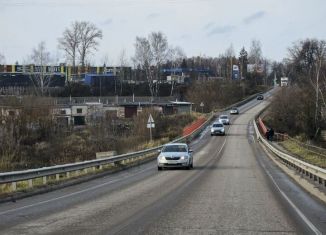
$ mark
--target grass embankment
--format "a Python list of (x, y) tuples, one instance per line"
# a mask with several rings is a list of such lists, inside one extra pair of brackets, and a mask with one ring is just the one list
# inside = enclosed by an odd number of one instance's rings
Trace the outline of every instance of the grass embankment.
[(284, 147), (289, 152), (294, 154), (294, 158), (295, 157), (306, 162), (317, 166), (322, 168), (326, 168), (326, 155), (315, 152), (308, 149), (304, 147), (295, 141), (290, 139), (280, 142), (280, 145)]

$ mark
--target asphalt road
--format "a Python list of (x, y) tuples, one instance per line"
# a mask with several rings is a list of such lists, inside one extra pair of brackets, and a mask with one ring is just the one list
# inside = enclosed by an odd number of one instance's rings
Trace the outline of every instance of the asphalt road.
[(52, 192), (23, 199), (16, 202), (0, 204), (0, 234), (7, 234), (266, 234), (326, 234), (326, 206), (311, 196), (295, 184), (268, 159), (255, 140), (251, 121), (256, 113), (266, 105), (267, 101), (254, 101), (240, 107), (240, 115), (233, 116), (225, 137), (211, 137), (207, 128), (200, 137), (190, 144), (194, 152), (194, 169), (189, 171), (185, 170), (166, 170), (158, 173), (155, 161), (124, 171)]

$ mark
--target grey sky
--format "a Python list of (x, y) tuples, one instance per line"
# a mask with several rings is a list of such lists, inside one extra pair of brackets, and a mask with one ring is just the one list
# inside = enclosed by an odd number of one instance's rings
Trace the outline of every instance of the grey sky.
[(22, 62), (40, 41), (45, 41), (50, 52), (64, 63), (64, 54), (57, 49), (57, 39), (71, 22), (77, 20), (84, 20), (94, 22), (103, 32), (103, 39), (100, 44), (99, 50), (92, 56), (91, 61), (98, 66), (104, 63), (104, 57), (108, 57), (110, 64), (117, 64), (119, 54), (122, 49), (126, 50), (128, 57), (132, 56), (134, 52), (135, 36), (146, 36), (152, 31), (162, 31), (168, 38), (170, 45), (181, 46), (188, 56), (204, 55), (209, 56), (217, 56), (223, 53), (232, 43), (237, 55), (243, 45), (249, 50), (251, 39), (259, 39), (263, 46), (263, 55), (271, 59), (280, 60), (286, 56), (288, 47), (294, 42), (309, 37), (321, 39), (326, 39), (326, 31), (324, 27), (326, 20), (326, 0), (320, 0), (204, 0), (0, 0), (0, 53), (5, 55), (7, 63)]

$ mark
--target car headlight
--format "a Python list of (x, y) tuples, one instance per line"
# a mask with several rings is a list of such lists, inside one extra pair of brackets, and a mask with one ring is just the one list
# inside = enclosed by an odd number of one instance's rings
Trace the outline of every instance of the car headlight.
[(181, 158), (179, 159), (183, 160), (187, 160), (188, 158), (188, 156), (181, 156)]
[(165, 160), (165, 157), (163, 155), (159, 155), (158, 159), (161, 161), (161, 160)]
[(225, 132), (225, 130), (223, 129), (220, 131)]
[(212, 127), (211, 132), (214, 132), (214, 129)]

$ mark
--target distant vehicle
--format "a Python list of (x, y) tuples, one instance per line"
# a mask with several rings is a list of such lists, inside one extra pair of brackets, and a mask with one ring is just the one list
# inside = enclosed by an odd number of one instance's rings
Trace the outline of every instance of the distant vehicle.
[(234, 107), (230, 109), (230, 114), (233, 114), (231, 115), (235, 114), (239, 114), (239, 112), (238, 108)]
[(228, 115), (220, 115), (219, 120), (219, 122), (223, 123), (225, 125), (230, 125), (230, 121)]
[(166, 144), (162, 149), (157, 159), (157, 163), (159, 171), (165, 168), (173, 168), (180, 167), (184, 168), (189, 169), (193, 168), (193, 158), (192, 153), (193, 151), (189, 149), (188, 145), (183, 143), (175, 143), (171, 144)]
[(223, 136), (225, 135), (225, 131), (223, 123), (219, 122), (215, 122), (211, 127), (211, 136), (216, 135), (223, 135)]
[(281, 87), (283, 87), (288, 86), (288, 77), (281, 77)]
[(257, 98), (257, 100), (263, 100), (264, 98), (264, 96), (262, 95), (258, 95)]

